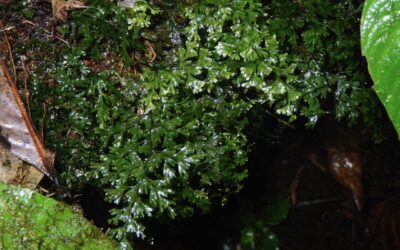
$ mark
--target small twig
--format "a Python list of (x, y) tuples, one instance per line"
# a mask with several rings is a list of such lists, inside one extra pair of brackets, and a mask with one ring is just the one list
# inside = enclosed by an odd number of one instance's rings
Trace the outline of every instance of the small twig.
[(146, 42), (144, 42), (146, 46), (150, 51), (151, 57), (151, 61), (149, 62), (153, 62), (157, 57), (157, 55), (151, 43), (147, 40), (144, 41)]
[(12, 51), (10, 43), (3, 24), (1, 20), (0, 21), (0, 27), (3, 31), (4, 37), (5, 35), (5, 39), (7, 46), (8, 50), (11, 63), (12, 63), (14, 76), (14, 81), (17, 82), (17, 76), (15, 64), (13, 54), (12, 56)]
[(133, 72), (135, 76), (139, 75), (137, 73), (136, 67), (133, 66)]
[(49, 190), (48, 190), (44, 188), (39, 186), (39, 190), (47, 194), (49, 193)]
[(8, 31), (16, 28), (16, 26), (13, 26), (9, 27), (0, 29), (0, 32)]
[(24, 77), (23, 79), (24, 85), (24, 92), (27, 105), (28, 113), (30, 117), (32, 117), (31, 114), (30, 97), (30, 93), (28, 85), (29, 75), (28, 71), (26, 67), (25, 61), (23, 59), (22, 61)]
[(45, 120), (47, 113), (47, 104), (45, 101), (43, 104), (43, 113), (40, 123), (41, 129), (40, 127), (41, 138), (43, 142), (44, 140), (44, 134)]
[(47, 34), (63, 42), (68, 45), (69, 45), (68, 41), (67, 41), (60, 37), (56, 35), (52, 32), (44, 28), (39, 25), (28, 20), (24, 20), (23, 22), (22, 20), (22, 24), (28, 24), (38, 28)]
[(342, 201), (344, 200), (343, 197), (335, 197), (331, 198), (322, 199), (307, 201), (299, 202), (297, 205), (297, 207), (305, 206), (316, 205), (327, 203), (338, 202), (338, 201)]
[(297, 203), (297, 191), (300, 181), (301, 177), (302, 177), (305, 166), (301, 166), (298, 170), (290, 186), (289, 190), (290, 190), (292, 206), (295, 206)]
[(312, 153), (307, 156), (307, 157), (313, 165), (314, 166), (318, 167), (318, 168), (324, 172), (328, 171), (327, 170), (325, 166), (319, 161), (315, 152)]
[(268, 114), (279, 121), (280, 122), (284, 124), (286, 126), (292, 129), (296, 129), (295, 128), (294, 126), (290, 124), (278, 117), (273, 114), (267, 110), (265, 110), (267, 114)]
[(51, 193), (45, 196), (50, 197), (51, 197), (57, 194), (58, 193), (52, 192), (54, 193)]

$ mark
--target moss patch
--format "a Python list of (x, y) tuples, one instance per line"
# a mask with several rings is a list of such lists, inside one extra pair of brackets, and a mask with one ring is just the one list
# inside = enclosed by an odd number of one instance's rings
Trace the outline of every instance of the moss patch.
[(80, 215), (69, 207), (57, 201), (34, 192), (28, 189), (21, 188), (0, 183), (0, 248), (3, 249), (117, 249), (117, 244), (109, 239), (99, 230)]

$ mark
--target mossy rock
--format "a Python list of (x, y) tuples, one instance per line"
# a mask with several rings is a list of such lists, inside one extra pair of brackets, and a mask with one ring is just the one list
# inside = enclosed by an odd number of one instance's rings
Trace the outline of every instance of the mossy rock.
[(0, 183), (0, 249), (118, 249), (118, 244), (106, 237), (102, 232), (89, 222), (80, 214), (64, 204), (52, 199), (36, 193), (34, 191), (27, 189)]

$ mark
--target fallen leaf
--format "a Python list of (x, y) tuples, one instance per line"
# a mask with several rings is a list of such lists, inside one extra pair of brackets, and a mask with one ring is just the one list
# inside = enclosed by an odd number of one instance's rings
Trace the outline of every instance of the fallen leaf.
[(353, 147), (345, 146), (341, 145), (336, 147), (329, 147), (327, 151), (329, 162), (329, 170), (331, 173), (340, 183), (351, 191), (355, 202), (358, 209), (361, 210), (363, 206), (364, 193), (362, 183), (362, 159), (359, 151), (352, 148)]
[(54, 166), (54, 154), (46, 150), (41, 140), (37, 134), (31, 121), (25, 109), (16, 85), (6, 68), (4, 62), (0, 61), (0, 147), (7, 150), (12, 154), (29, 164), (33, 166), (42, 173), (46, 175), (55, 182), (58, 183)]
[(68, 12), (69, 10), (81, 8), (85, 8), (85, 6), (81, 1), (75, 0), (67, 0), (69, 1), (63, 0), (51, 0), (52, 4), (53, 14), (54, 17), (61, 20), (66, 21), (68, 17)]

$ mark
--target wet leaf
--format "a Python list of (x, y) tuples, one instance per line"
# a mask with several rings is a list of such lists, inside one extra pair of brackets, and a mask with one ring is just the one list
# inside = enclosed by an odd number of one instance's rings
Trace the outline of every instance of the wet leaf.
[(397, 131), (400, 132), (400, 111), (399, 107), (400, 95), (400, 73), (399, 69), (400, 63), (400, 21), (399, 17), (400, 5), (400, 0), (394, 0), (390, 1), (384, 0), (368, 0), (365, 4), (362, 17), (361, 28), (361, 36), (362, 54), (367, 57), (369, 71), (375, 84), (374, 88), (381, 101), (385, 107)]
[(358, 209), (361, 210), (363, 206), (363, 199), (364, 193), (362, 183), (362, 159), (360, 154), (357, 150), (341, 145), (343, 146), (331, 147), (327, 149), (327, 153), (329, 161), (329, 170), (334, 177), (344, 186), (349, 189), (352, 193), (354, 201), (356, 204)]
[(265, 222), (267, 224), (270, 226), (278, 225), (279, 224), (285, 220), (289, 212), (290, 206), (291, 208), (289, 197), (284, 197), (286, 198), (282, 198), (275, 200), (271, 205), (267, 206), (263, 213)]
[(0, 61), (0, 106), (1, 110), (0, 115), (0, 148), (5, 149), (22, 160), (36, 167), (39, 171), (48, 176), (53, 180), (56, 180), (55, 171), (53, 167), (54, 161), (54, 155), (46, 150), (41, 140), (37, 134), (29, 117), (24, 107), (21, 97), (20, 97), (16, 86), (6, 68), (5, 64)]

